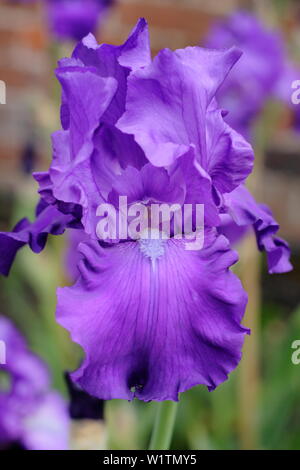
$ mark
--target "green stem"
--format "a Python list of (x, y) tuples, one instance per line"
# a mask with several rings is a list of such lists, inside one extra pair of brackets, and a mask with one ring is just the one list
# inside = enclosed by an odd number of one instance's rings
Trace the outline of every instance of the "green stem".
[(150, 443), (149, 450), (167, 450), (170, 448), (174, 427), (178, 405), (176, 402), (170, 401), (166, 401), (158, 404), (157, 413), (152, 434)]

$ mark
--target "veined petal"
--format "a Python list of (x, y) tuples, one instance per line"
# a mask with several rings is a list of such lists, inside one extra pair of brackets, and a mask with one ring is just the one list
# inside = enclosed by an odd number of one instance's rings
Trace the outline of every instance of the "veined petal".
[(125, 100), (127, 88), (127, 78), (131, 70), (148, 64), (151, 60), (147, 23), (141, 18), (125, 43), (120, 46), (98, 45), (92, 34), (88, 35), (75, 49), (72, 58), (60, 61), (57, 76), (62, 85), (62, 103), (61, 114), (63, 130), (55, 132), (52, 137), (53, 159), (49, 172), (34, 175), (40, 184), (40, 193), (49, 203), (68, 207), (74, 205), (82, 210), (82, 223), (87, 233), (96, 238), (96, 215), (97, 207), (112, 189), (112, 181), (128, 164), (140, 169), (147, 161), (142, 150), (130, 135), (122, 133), (113, 125), (125, 110)]
[(247, 234), (250, 230), (250, 226), (246, 225), (237, 225), (229, 214), (221, 214), (220, 217), (221, 222), (217, 229), (219, 233), (224, 235), (228, 240), (232, 246), (240, 242)]
[(82, 388), (92, 395), (105, 399), (119, 398), (130, 399), (136, 397), (142, 400), (178, 400), (178, 394), (198, 384), (204, 384), (211, 390), (224, 381), (240, 360), (244, 334), (248, 331), (240, 324), (246, 304), (246, 295), (239, 281), (229, 268), (237, 259), (237, 255), (230, 250), (227, 240), (222, 236), (217, 237), (211, 232), (207, 234), (205, 248), (197, 252), (185, 250), (185, 240), (148, 240), (142, 246), (140, 242), (124, 242), (105, 249), (95, 242), (83, 243), (80, 248), (84, 259), (79, 263), (80, 276), (75, 286), (58, 289), (57, 319), (59, 323), (69, 330), (74, 341), (83, 347), (86, 357), (80, 369), (73, 373), (72, 377)]
[[(104, 202), (112, 189), (115, 178), (129, 165), (140, 169), (147, 161), (142, 151), (131, 136), (122, 133), (117, 129), (104, 125), (96, 131), (93, 140), (93, 152), (81, 152), (81, 157), (73, 161), (70, 152), (70, 131), (57, 131), (52, 135), (53, 153), (53, 161), (49, 173), (49, 178), (42, 176), (38, 176), (40, 183), (40, 191), (43, 196), (49, 193), (53, 195), (55, 201), (62, 201), (82, 208), (82, 223), (87, 233), (96, 239), (96, 227), (98, 220), (96, 216), (97, 207)], [(49, 179), (52, 183), (48, 187)]]
[(110, 105), (103, 117), (103, 121), (110, 124), (114, 124), (119, 118), (125, 110), (125, 103), (127, 88), (127, 77), (131, 71), (150, 64), (151, 60), (150, 45), (147, 21), (140, 19), (124, 44), (120, 46), (116, 46), (105, 44), (98, 45), (94, 37), (90, 33), (75, 49), (72, 58), (67, 61), (74, 66), (74, 59), (80, 65), (84, 67), (95, 67), (99, 75), (103, 77), (112, 77), (118, 82), (118, 88)]
[(69, 61), (73, 59), (80, 61), (84, 66), (94, 66), (98, 68), (102, 76), (114, 76), (114, 68), (108, 69), (108, 65), (112, 66), (112, 62), (106, 64), (103, 60), (102, 52), (105, 50), (116, 59), (121, 66), (126, 67), (132, 70), (148, 65), (151, 61), (151, 55), (149, 35), (147, 22), (142, 17), (134, 27), (125, 43), (120, 46), (105, 44), (98, 45), (96, 39), (91, 33), (87, 36), (78, 44), (73, 53), (72, 59), (68, 59)]
[(188, 152), (191, 146), (194, 147), (199, 161), (206, 170), (207, 164), (206, 140), (205, 131), (206, 127), (205, 116), (207, 108), (218, 88), (240, 55), (239, 51), (233, 48), (227, 51), (212, 51), (196, 47), (179, 50), (173, 52), (167, 49), (160, 52), (154, 60), (151, 65), (132, 72), (128, 80), (128, 89), (125, 114), (118, 120), (117, 127), (124, 132), (134, 135), (135, 139), (143, 149), (150, 162), (157, 166), (166, 166), (172, 164), (179, 157)]
[(218, 226), (220, 222), (219, 218), (218, 209), (213, 193), (212, 181), (210, 177), (197, 161), (195, 157), (193, 149), (187, 154), (178, 159), (174, 168), (182, 172), (186, 187), (185, 204), (192, 204), (195, 210), (196, 204), (204, 204), (204, 209), (205, 225), (212, 227)]
[(208, 152), (208, 171), (216, 188), (222, 193), (230, 192), (242, 183), (243, 183), (252, 171), (254, 159), (254, 153), (250, 144), (245, 140), (243, 136), (230, 127), (223, 119), (223, 112), (214, 105), (207, 111), (206, 132), (206, 136)]
[(99, 125), (101, 117), (108, 107), (117, 89), (117, 81), (111, 77), (104, 78), (98, 75), (97, 69), (90, 67), (59, 67), (56, 72), (57, 77), (61, 84), (63, 89), (64, 98), (70, 114), (69, 120), (72, 158), (75, 160), (83, 145), (87, 146), (90, 145), (93, 134), (96, 129)]
[(89, 237), (84, 230), (76, 229), (71, 229), (66, 232), (67, 238), (67, 249), (65, 257), (65, 267), (70, 279), (75, 282), (79, 274), (78, 268), (78, 264), (81, 258), (82, 258), (81, 254), (78, 249), (79, 244), (85, 241), (89, 241)]
[(145, 204), (149, 201), (158, 203), (163, 202), (171, 204), (176, 203), (182, 205), (185, 198), (185, 181), (178, 171), (169, 176), (166, 169), (156, 167), (148, 163), (139, 170), (129, 165), (119, 176), (116, 176), (112, 182), (113, 191), (109, 194), (108, 201), (117, 206), (119, 196), (127, 196), (128, 203), (141, 202)]

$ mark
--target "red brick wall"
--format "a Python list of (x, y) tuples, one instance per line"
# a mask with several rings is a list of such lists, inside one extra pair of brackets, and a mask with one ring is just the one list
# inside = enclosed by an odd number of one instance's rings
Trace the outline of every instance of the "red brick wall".
[(47, 78), (49, 74), (49, 62), (45, 52), (47, 41), (42, 25), (40, 9), (35, 6), (22, 6), (2, 1), (0, 5), (0, 79), (5, 81), (7, 90), (6, 105), (0, 105), (0, 174), (1, 180), (6, 182), (9, 178), (14, 178), (18, 166), (20, 149), (26, 139), (26, 135), (32, 128), (34, 102), (46, 91)]
[(173, 48), (178, 48), (198, 44), (200, 39), (207, 32), (212, 21), (218, 16), (228, 14), (243, 2), (236, 0), (228, 0), (226, 1), (214, 0), (120, 0), (110, 16), (103, 30), (103, 37), (105, 41), (115, 43), (122, 41), (128, 32), (128, 29), (132, 27), (140, 17), (146, 18), (150, 26), (151, 42), (154, 53), (165, 47)]

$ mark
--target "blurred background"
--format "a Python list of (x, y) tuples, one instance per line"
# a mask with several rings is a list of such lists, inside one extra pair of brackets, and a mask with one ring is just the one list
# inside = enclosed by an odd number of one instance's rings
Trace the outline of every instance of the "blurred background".
[[(280, 235), (289, 241), (292, 248), (294, 271), (283, 275), (268, 275), (264, 256), (257, 256), (251, 240), (244, 241), (239, 248), (244, 254), (244, 261), (236, 266), (251, 297), (244, 324), (252, 328), (252, 336), (247, 338), (241, 365), (230, 376), (229, 380), (211, 394), (203, 387), (197, 387), (182, 396), (172, 445), (172, 449), (300, 449), (300, 366), (292, 363), (292, 342), (300, 337), (300, 134), (295, 125), (295, 111), (283, 102), (277, 109), (276, 120), (273, 112), (265, 113), (259, 129), (266, 130), (262, 145), (254, 139), (252, 143), (257, 150), (258, 162), (253, 187), (259, 200), (269, 205), (281, 226)], [(36, 184), (31, 177), (32, 170), (45, 170), (51, 159), (50, 133), (59, 128), (59, 109), (60, 91), (53, 72), (57, 59), (71, 53), (72, 41), (57, 42), (48, 31), (44, 10), (41, 3), (16, 2), (0, 0), (0, 79), (6, 83), (6, 104), (0, 104), (0, 230), (10, 230), (22, 216), (32, 218), (37, 200)], [(281, 31), (290, 58), (298, 66), (300, 79), (300, 5), (298, 1), (186, 0), (118, 0), (107, 12), (97, 33), (98, 41), (119, 44), (123, 42), (139, 17), (145, 17), (149, 23), (153, 55), (166, 46), (172, 49), (202, 44), (214, 23), (229, 16), (241, 8), (250, 10), (269, 27)], [(68, 238), (52, 237), (42, 255), (36, 256), (27, 247), (21, 251), (8, 279), (0, 278), (0, 312), (12, 319), (27, 338), (31, 348), (48, 363), (53, 377), (53, 386), (67, 397), (62, 371), (77, 368), (81, 352), (70, 340), (66, 332), (55, 323), (56, 287), (72, 282), (64, 268)], [(139, 449), (147, 448), (154, 417), (155, 404), (115, 401), (106, 404), (103, 431), (106, 437), (106, 447), (113, 449)], [(253, 91), (249, 83), (249, 97)]]

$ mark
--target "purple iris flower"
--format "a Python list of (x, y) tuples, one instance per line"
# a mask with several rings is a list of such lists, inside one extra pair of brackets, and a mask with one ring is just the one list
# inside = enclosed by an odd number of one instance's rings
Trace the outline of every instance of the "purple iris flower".
[(236, 46), (243, 50), (243, 55), (228, 78), (221, 87), (217, 95), (220, 105), (229, 112), (226, 118), (227, 122), (245, 136), (249, 137), (251, 124), (263, 109), (267, 101), (271, 98), (279, 99), (291, 106), (292, 82), (299, 78), (299, 69), (289, 61), (283, 39), (279, 33), (268, 29), (251, 13), (244, 11), (239, 11), (224, 20), (219, 22), (213, 27), (206, 40), (205, 44), (209, 47), (220, 49)]
[[(221, 53), (192, 48), (173, 53), (167, 50), (161, 52), (153, 63), (150, 58), (146, 24), (142, 20), (123, 46), (98, 46), (91, 35), (76, 48), (72, 58), (61, 63), (57, 73), (63, 89), (63, 130), (54, 134), (54, 161), (49, 171), (53, 194), (57, 199), (83, 206), (82, 223), (91, 240), (80, 245), (81, 261), (78, 266), (80, 274), (75, 287), (59, 289), (57, 316), (60, 323), (71, 331), (72, 336), (86, 351), (86, 359), (80, 369), (71, 375), (74, 381), (91, 394), (106, 399), (115, 398), (153, 400), (178, 399), (178, 393), (200, 383), (212, 389), (227, 378), (228, 374), (238, 363), (246, 329), (240, 325), (246, 302), (246, 296), (238, 280), (227, 268), (237, 260), (226, 239), (216, 233), (214, 227), (219, 221), (217, 204), (222, 193), (238, 186), (251, 171), (253, 158), (252, 148), (242, 138), (225, 124), (214, 100), (215, 93), (240, 54), (234, 49)], [(95, 236), (96, 208), (103, 201), (114, 203), (117, 196), (126, 194), (132, 202), (150, 200), (181, 204), (196, 201), (205, 203), (207, 219), (206, 244), (203, 250), (193, 253), (185, 250), (183, 241), (172, 239), (155, 247), (133, 240), (101, 247)], [(154, 270), (152, 249), (160, 255)], [(82, 122), (82, 113), (88, 118)]]
[(69, 421), (67, 405), (57, 392), (51, 391), (49, 374), (47, 369), (40, 359), (35, 356), (28, 350), (24, 340), (9, 320), (1, 315), (0, 320), (0, 339), (5, 348), (5, 361), (1, 360), (0, 371), (0, 448), (8, 448), (15, 446), (31, 450), (62, 450), (68, 448)]
[(66, 40), (66, 39), (78, 41), (91, 32), (95, 32), (98, 24), (104, 17), (108, 8), (113, 2), (113, 0), (45, 0), (47, 7), (47, 11), (50, 28), (54, 35), (61, 39)]
[[(236, 207), (234, 195), (240, 190), (252, 169), (254, 156), (250, 144), (224, 121), (224, 113), (218, 106), (215, 96), (241, 54), (236, 48), (221, 51), (191, 47), (174, 51), (162, 50), (152, 62), (146, 21), (140, 20), (125, 43), (121, 46), (99, 45), (91, 34), (82, 40), (74, 50), (72, 57), (60, 61), (57, 76), (62, 86), (61, 129), (53, 135), (53, 160), (48, 172), (35, 174), (41, 198), (47, 206), (68, 217), (59, 229), (75, 226), (84, 240), (78, 245), (78, 272), (76, 285), (58, 290), (57, 320), (85, 350), (85, 359), (80, 368), (72, 374), (72, 380), (91, 395), (104, 399), (178, 400), (178, 394), (198, 384), (206, 385), (210, 391), (224, 381), (239, 362), (245, 334), (249, 332), (241, 323), (247, 300), (240, 282), (229, 268), (238, 260), (228, 238), (219, 232), (225, 215), (244, 225), (254, 226), (258, 233), (258, 247), (268, 252), (272, 271), (285, 271), (289, 253), (288, 248), (274, 236), (279, 227), (268, 212), (252, 201), (253, 216), (246, 207), (242, 212)], [(108, 203), (117, 209), (117, 200), (126, 195), (129, 205), (141, 203), (149, 209), (152, 203), (204, 205), (204, 244), (201, 250), (186, 250), (188, 232), (178, 239), (175, 230), (167, 240), (153, 237), (99, 240), (97, 232), (99, 205)], [(24, 244), (38, 235), (38, 227), (34, 226)], [(4, 251), (10, 239), (15, 236), (9, 233), (2, 241)]]

